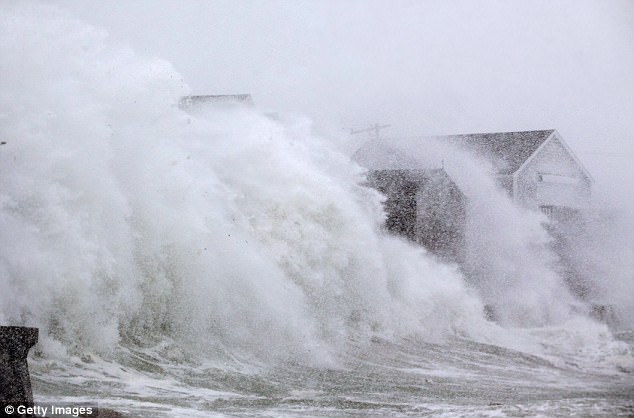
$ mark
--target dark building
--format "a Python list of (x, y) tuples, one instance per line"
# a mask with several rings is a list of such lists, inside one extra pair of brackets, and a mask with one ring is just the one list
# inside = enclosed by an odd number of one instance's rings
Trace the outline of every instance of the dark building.
[(442, 169), (433, 169), (429, 170), (371, 170), (368, 175), (368, 183), (386, 196), (385, 206), (386, 216), (385, 226), (388, 231), (406, 237), (412, 241), (422, 245), (434, 254), (447, 261), (460, 263), (463, 259), (464, 239), (464, 229), (466, 218), (464, 201), (465, 197)]
[(368, 184), (381, 192), (386, 198), (384, 205), (386, 214), (385, 227), (388, 231), (406, 238), (421, 245), (445, 261), (462, 263), (464, 253), (464, 236), (466, 216), (465, 196), (442, 168), (432, 169), (421, 168), (420, 164), (394, 149), (380, 145), (375, 149), (371, 147), (362, 147), (353, 158), (364, 167), (368, 168)]

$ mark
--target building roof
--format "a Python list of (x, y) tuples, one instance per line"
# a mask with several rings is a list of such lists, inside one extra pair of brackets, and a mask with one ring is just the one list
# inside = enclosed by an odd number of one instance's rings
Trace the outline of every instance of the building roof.
[(492, 161), (497, 169), (499, 174), (514, 174), (532, 154), (553, 134), (554, 130), (544, 130), (513, 132), (486, 133), (444, 136), (436, 137), (442, 141), (446, 141), (453, 145), (464, 148)]
[(230, 95), (196, 95), (183, 97), (180, 101), (180, 107), (187, 108), (197, 107), (203, 105), (223, 106), (227, 105), (231, 106), (236, 105), (254, 106), (253, 100), (250, 94), (232, 94)]
[[(476, 154), (492, 163), (497, 170), (498, 174), (514, 174), (556, 130), (550, 130), (543, 130), (512, 132), (486, 133), (454, 135), (429, 137), (445, 144), (461, 148)], [(369, 169), (419, 169), (425, 166), (404, 147), (387, 139), (375, 139), (367, 142), (357, 150), (353, 157), (356, 162)]]
[(364, 168), (371, 170), (419, 170), (425, 166), (415, 158), (394, 146), (380, 139), (375, 139), (369, 141), (364, 144), (353, 154), (352, 159)]

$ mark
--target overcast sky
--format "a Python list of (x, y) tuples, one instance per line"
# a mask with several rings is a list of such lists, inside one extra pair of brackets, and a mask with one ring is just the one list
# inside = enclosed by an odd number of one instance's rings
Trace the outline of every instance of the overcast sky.
[(107, 30), (115, 40), (129, 44), (141, 54), (161, 57), (171, 62), (196, 94), (251, 93), (257, 105), (265, 108), (302, 113), (314, 119), (317, 124), (337, 128), (361, 128), (375, 122), (392, 124), (386, 135), (444, 134), (556, 128), (592, 171), (618, 168), (634, 183), (630, 161), (634, 158), (634, 0), (528, 0), (310, 1), (192, 1), (137, 0), (133, 1), (62, 0), (52, 1), (79, 18)]

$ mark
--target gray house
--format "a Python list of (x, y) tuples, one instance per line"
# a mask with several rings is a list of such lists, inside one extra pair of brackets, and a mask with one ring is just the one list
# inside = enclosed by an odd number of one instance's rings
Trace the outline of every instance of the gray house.
[(533, 131), (471, 134), (437, 137), (440, 141), (445, 141), (473, 153), (486, 160), (494, 167), (496, 179), (518, 205), (541, 211), (549, 215), (562, 210), (576, 210), (586, 207), (590, 200), (592, 180), (590, 175), (556, 130), (539, 130)]
[(387, 146), (379, 141), (371, 141), (363, 146), (354, 154), (353, 159), (368, 170), (368, 185), (380, 191), (386, 198), (384, 205), (386, 215), (385, 228), (390, 232), (404, 237), (423, 246), (443, 260), (451, 262), (462, 263), (464, 256), (464, 237), (466, 217), (465, 198), (463, 194), (442, 168), (424, 168), (421, 163), (395, 148)]
[[(405, 147), (386, 140), (372, 140), (359, 147), (352, 159), (368, 170), (368, 184), (385, 194), (386, 229), (422, 245), (435, 254), (446, 260), (461, 263), (463, 258), (466, 199), (464, 195), (443, 168), (430, 168), (412, 156)], [(494, 170), (493, 175), (498, 183), (518, 205), (543, 212), (553, 219), (574, 222), (580, 209), (588, 206), (593, 179), (555, 129), (534, 131), (472, 134), (432, 137), (437, 141), (462, 149), (488, 162)]]

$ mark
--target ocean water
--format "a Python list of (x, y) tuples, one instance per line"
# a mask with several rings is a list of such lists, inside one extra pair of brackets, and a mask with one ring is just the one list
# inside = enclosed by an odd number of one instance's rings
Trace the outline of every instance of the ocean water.
[[(317, 136), (308, 119), (293, 115), (270, 116), (256, 109), (208, 109), (189, 113), (177, 107), (180, 97), (192, 93), (170, 63), (141, 55), (109, 40), (107, 34), (46, 5), (8, 1), (0, 4), (0, 140), (7, 142), (0, 147), (0, 323), (40, 327), (40, 342), (29, 355), (35, 402), (91, 402), (136, 416), (533, 416), (631, 416), (634, 412), (634, 367), (632, 326), (633, 278), (627, 235), (617, 241), (620, 257), (601, 257), (601, 245), (591, 248), (597, 260), (609, 260), (596, 284), (603, 302), (614, 306), (620, 319), (612, 328), (589, 317), (587, 303), (576, 298), (556, 272), (541, 216), (516, 208), (498, 191), (480, 163), (465, 155), (455, 167), (446, 167), (474, 203), (470, 210), (469, 254), (482, 279), (474, 285), (455, 266), (443, 264), (427, 252), (383, 231), (382, 196), (363, 185), (364, 173), (338, 145), (340, 139)], [(483, 314), (485, 305), (494, 304), (499, 321), (488, 321)]]

